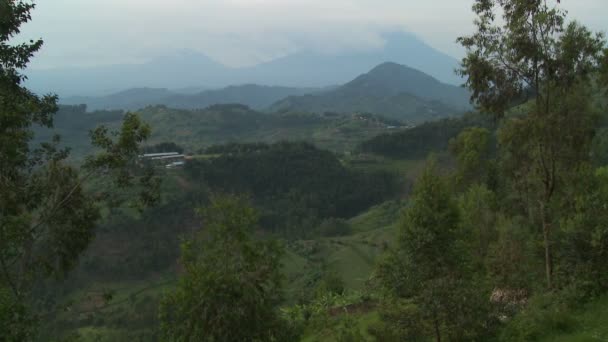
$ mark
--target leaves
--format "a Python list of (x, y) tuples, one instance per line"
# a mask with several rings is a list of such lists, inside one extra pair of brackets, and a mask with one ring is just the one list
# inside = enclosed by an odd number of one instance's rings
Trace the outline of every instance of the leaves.
[(401, 228), (401, 233), (397, 247), (378, 268), (377, 275), (389, 298), (384, 311), (389, 326), (384, 329), (398, 335), (390, 338), (420, 338), (420, 336), (434, 337), (439, 340), (445, 334), (451, 339), (461, 340), (474, 339), (485, 332), (484, 323), (487, 304), (482, 303), (483, 297), (478, 294), (485, 290), (481, 283), (475, 283), (471, 268), (471, 253), (466, 249), (465, 236), (471, 232), (461, 230), (461, 215), (453, 197), (452, 186), (439, 174), (432, 159), (416, 185), (411, 200), (412, 204), (406, 209)]
[(251, 236), (257, 227), (258, 216), (255, 210), (247, 204), (243, 198), (227, 196), (216, 196), (209, 206), (199, 210), (203, 220), (203, 230), (197, 233), (194, 239), (185, 242), (182, 246), (182, 265), (185, 271), (175, 292), (166, 295), (162, 302), (160, 315), (162, 332), (165, 339), (175, 341), (263, 341), (280, 340), (280, 336), (287, 332), (280, 330), (284, 323), (280, 317), (277, 309), (281, 296), (280, 258), (283, 250), (273, 241), (256, 241)]
[(35, 334), (33, 311), (38, 302), (32, 290), (49, 276), (61, 277), (76, 264), (81, 253), (87, 248), (93, 237), (95, 224), (99, 217), (99, 199), (85, 190), (85, 185), (94, 175), (103, 173), (123, 189), (135, 185), (135, 179), (142, 179), (144, 204), (152, 204), (158, 197), (153, 194), (158, 190), (158, 182), (153, 173), (146, 171), (141, 178), (137, 173), (143, 173), (135, 165), (140, 143), (149, 136), (149, 128), (134, 114), (126, 114), (117, 143), (111, 137), (111, 133), (106, 129), (100, 128), (93, 136), (93, 143), (104, 150), (97, 156), (91, 158), (83, 173), (67, 161), (69, 150), (59, 147), (60, 137), (54, 136), (50, 142), (41, 142), (38, 147), (32, 141), (36, 126), (52, 127), (54, 114), (57, 110), (57, 97), (53, 95), (39, 97), (21, 85), (25, 77), (21, 73), (33, 55), (43, 45), (41, 40), (11, 46), (8, 41), (19, 32), (20, 26), (31, 19), (30, 12), (34, 7), (32, 3), (15, 0), (0, 0), (0, 285), (1, 297), (7, 297), (0, 300), (0, 325), (8, 335), (2, 337), (9, 340), (22, 340)]

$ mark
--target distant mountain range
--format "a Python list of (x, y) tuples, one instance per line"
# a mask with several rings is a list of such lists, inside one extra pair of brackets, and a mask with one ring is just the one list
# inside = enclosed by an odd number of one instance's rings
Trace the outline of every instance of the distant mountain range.
[(321, 93), (301, 96), (290, 96), (272, 105), (269, 110), (279, 112), (337, 112), (341, 113), (356, 112), (367, 112), (407, 121), (413, 123), (417, 123), (455, 115), (470, 109), (468, 91), (463, 88), (443, 83), (422, 72), (403, 65), (388, 62), (380, 65), (338, 88)]
[(215, 90), (207, 90), (193, 94), (182, 94), (162, 88), (135, 88), (101, 97), (70, 97), (61, 99), (61, 104), (69, 105), (86, 104), (89, 110), (135, 110), (154, 105), (164, 105), (171, 108), (182, 109), (200, 109), (219, 104), (241, 104), (257, 110), (282, 113), (297, 112), (323, 113), (327, 112), (342, 113), (371, 113), (412, 123), (418, 123), (459, 114), (470, 109), (468, 91), (463, 88), (443, 83), (421, 71), (396, 63), (386, 62), (340, 86), (324, 88), (299, 88), (253, 85), (231, 86)]
[(242, 104), (254, 109), (260, 110), (265, 109), (277, 101), (289, 96), (309, 94), (320, 91), (320, 89), (312, 88), (296, 88), (247, 84), (249, 85), (231, 86), (220, 89), (203, 91), (196, 93), (180, 93), (162, 88), (134, 88), (104, 96), (96, 97), (85, 97), (81, 96), (69, 97), (60, 99), (61, 104), (69, 105), (86, 104), (89, 110), (111, 110), (115, 109), (130, 110), (140, 109), (152, 105), (165, 105), (169, 107), (180, 109), (199, 109), (218, 104)]
[(71, 68), (44, 70), (28, 70), (28, 87), (39, 93), (54, 92), (63, 97), (78, 95), (98, 96), (114, 93), (122, 89), (147, 87), (172, 89), (219, 88), (237, 84), (261, 84), (300, 88), (319, 87), (336, 84), (342, 84), (354, 78), (362, 72), (386, 61), (393, 61), (417, 69), (430, 75), (445, 83), (458, 84), (462, 82), (453, 70), (459, 65), (457, 60), (432, 48), (411, 34), (405, 33), (391, 33), (384, 36), (385, 42), (383, 48), (367, 51), (345, 52), (333, 55), (329, 55), (308, 51), (303, 51), (251, 67), (241, 68), (233, 68), (227, 67), (197, 52), (183, 51), (168, 57), (156, 58), (146, 63), (103, 66), (91, 68)]

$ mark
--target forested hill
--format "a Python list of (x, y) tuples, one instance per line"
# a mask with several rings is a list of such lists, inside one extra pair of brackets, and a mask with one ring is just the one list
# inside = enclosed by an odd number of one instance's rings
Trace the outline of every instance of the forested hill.
[(426, 100), (437, 100), (454, 107), (459, 108), (470, 108), (469, 99), (469, 92), (463, 88), (443, 83), (423, 72), (405, 65), (390, 62), (386, 62), (377, 66), (369, 72), (358, 77), (342, 87), (342, 91), (349, 92), (354, 94), (358, 91), (364, 94), (379, 96), (384, 95), (396, 95), (402, 93), (408, 93)]
[(389, 62), (380, 65), (340, 87), (333, 90), (314, 95), (296, 96), (289, 97), (276, 103), (271, 107), (271, 111), (298, 111), (321, 112), (327, 111), (342, 112), (370, 112), (416, 123), (452, 116), (469, 109), (469, 94), (465, 89), (442, 83), (427, 74), (403, 65)]
[(391, 158), (404, 158), (408, 159), (425, 158), (429, 153), (444, 151), (448, 148), (448, 144), (450, 140), (456, 137), (464, 130), (469, 127), (481, 127), (486, 128), (492, 131), (496, 130), (496, 123), (489, 116), (478, 113), (468, 113), (463, 116), (456, 118), (450, 118), (424, 123), (413, 128), (399, 131), (380, 134), (362, 142), (359, 146), (359, 151), (365, 153), (370, 153)]
[[(149, 106), (139, 110), (139, 114), (151, 126), (151, 136), (148, 144), (155, 144), (165, 142), (176, 142), (188, 152), (195, 152), (215, 144), (234, 142), (265, 142), (270, 143), (284, 140), (295, 141), (308, 141), (316, 146), (338, 152), (353, 151), (359, 143), (384, 132), (404, 129), (402, 122), (370, 114), (348, 114), (326, 113), (320, 115), (308, 113), (264, 113), (239, 104), (222, 104), (194, 110), (170, 108), (162, 105)], [(54, 125), (52, 129), (38, 127), (35, 131), (35, 142), (49, 141), (54, 133), (61, 135), (62, 145), (72, 149), (72, 156), (78, 158), (91, 151), (88, 132), (99, 125), (105, 125), (112, 128), (118, 127), (124, 115), (122, 110), (98, 110), (88, 111), (85, 105), (71, 106), (61, 105), (54, 121)]]
[(93, 97), (74, 96), (61, 99), (60, 103), (68, 105), (75, 105), (86, 104), (89, 110), (135, 110), (153, 105), (165, 105), (173, 108), (184, 109), (198, 109), (217, 104), (224, 104), (237, 103), (246, 105), (252, 108), (260, 110), (285, 97), (308, 94), (320, 90), (315, 88), (298, 88), (274, 86), (267, 86), (251, 84), (231, 86), (222, 89), (206, 90), (192, 94), (187, 94), (162, 88), (132, 88), (105, 96)]

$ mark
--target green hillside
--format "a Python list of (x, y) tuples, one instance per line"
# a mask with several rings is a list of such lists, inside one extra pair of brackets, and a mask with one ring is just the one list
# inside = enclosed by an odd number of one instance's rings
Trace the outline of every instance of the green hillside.
[[(157, 342), (308, 342), (487, 341), (491, 342), (608, 341), (608, 42), (604, 33), (591, 31), (569, 13), (570, 1), (474, 0), (471, 35), (455, 37), (464, 54), (451, 80), (465, 82), (463, 88), (445, 84), (411, 66), (439, 76), (456, 61), (434, 52), (410, 35), (374, 33), (397, 19), (388, 5), (369, 12), (361, 1), (312, 8), (277, 3), (212, 5), (240, 24), (257, 26), (241, 38), (237, 26), (199, 20), (201, 10), (159, 3), (142, 11), (139, 4), (101, 6), (103, 21), (85, 20), (79, 26), (122, 23), (117, 13), (132, 23), (127, 35), (108, 40), (107, 29), (95, 31), (87, 46), (78, 46), (78, 34), (69, 39), (69, 49), (46, 48), (36, 66), (67, 63), (74, 67), (29, 73), (28, 65), (46, 43), (21, 26), (49, 11), (32, 0), (0, 0), (0, 342)], [(163, 47), (194, 44), (198, 51), (214, 45), (217, 58), (238, 50), (230, 63), (246, 65), (246, 59), (266, 61), (256, 66), (230, 67), (194, 51), (154, 58), (149, 63), (112, 65), (114, 58), (135, 60), (160, 53)], [(55, 94), (40, 95), (47, 86), (84, 91), (133, 87), (144, 79), (142, 86), (100, 98), (71, 98), (78, 105), (60, 105)], [(335, 79), (341, 83), (378, 63), (379, 56), (394, 56), (410, 64), (385, 63), (341, 86), (316, 89), (295, 87)], [(186, 86), (234, 83), (243, 78), (281, 86), (240, 85), (214, 90)], [(358, 43), (339, 30), (318, 41), (316, 33), (337, 28), (336, 24), (352, 26)], [(291, 23), (282, 8), (315, 16), (316, 20)], [(51, 16), (68, 24), (69, 13), (58, 4)], [(105, 41), (130, 47), (97, 54)], [(77, 11), (86, 12), (102, 0), (91, 0)], [(188, 30), (212, 30), (190, 40)], [(274, 34), (286, 23), (293, 26), (286, 34)], [(167, 21), (149, 20), (155, 10)], [(384, 54), (373, 53), (373, 45), (383, 45)], [(302, 31), (301, 23), (323, 29)], [(139, 34), (155, 35), (153, 40), (137, 39)], [(366, 50), (353, 55), (344, 51), (354, 48)], [(209, 18), (227, 19), (212, 11)], [(218, 44), (223, 41), (231, 45), (227, 51)], [(310, 53), (311, 45), (325, 53)], [(44, 74), (47, 80), (29, 81)]]
[(469, 109), (467, 90), (450, 85), (444, 84), (421, 72), (396, 63), (384, 63), (341, 87), (321, 93), (302, 96), (292, 96), (273, 104), (270, 110), (280, 112), (301, 111), (321, 113), (326, 112), (339, 112), (343, 113), (360, 112), (370, 112), (405, 121), (409, 123), (419, 123), (457, 115)]
[[(164, 142), (173, 142), (185, 148), (187, 153), (196, 153), (212, 145), (233, 142), (249, 142), (306, 141), (323, 148), (342, 153), (354, 151), (359, 143), (384, 132), (402, 129), (401, 122), (369, 114), (349, 114), (327, 113), (323, 115), (304, 113), (271, 114), (253, 110), (245, 105), (217, 105), (195, 110), (175, 109), (162, 106), (153, 106), (140, 109), (139, 114), (151, 127), (152, 132), (148, 144), (152, 145)], [(73, 157), (79, 157), (91, 150), (89, 143), (89, 131), (101, 124), (113, 128), (119, 125), (123, 116), (122, 111), (99, 111), (87, 112), (85, 106), (61, 106), (52, 129), (36, 129), (35, 141), (49, 140), (53, 134), (61, 134), (63, 145), (73, 149)]]

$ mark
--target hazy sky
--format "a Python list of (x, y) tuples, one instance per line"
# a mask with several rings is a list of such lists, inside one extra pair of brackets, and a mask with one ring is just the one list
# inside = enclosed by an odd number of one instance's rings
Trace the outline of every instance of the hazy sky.
[[(303, 49), (309, 49), (330, 53), (347, 49), (370, 49), (382, 46), (381, 32), (404, 30), (414, 33), (434, 47), (456, 57), (460, 57), (461, 51), (454, 41), (457, 36), (471, 32), (473, 16), (470, 10), (473, 0), (36, 0), (37, 7), (33, 14), (33, 21), (24, 27), (21, 38), (44, 38), (45, 46), (35, 59), (32, 67), (39, 68), (70, 66), (85, 66), (120, 63), (136, 63), (184, 49), (201, 52), (227, 65), (237, 66), (253, 64)], [(595, 30), (608, 31), (608, 0), (562, 0), (562, 7), (568, 10), (571, 16)]]

